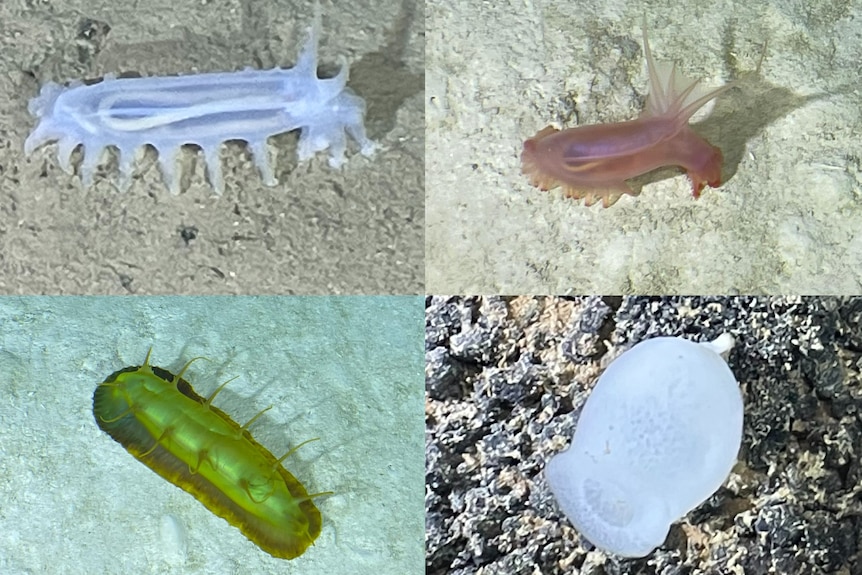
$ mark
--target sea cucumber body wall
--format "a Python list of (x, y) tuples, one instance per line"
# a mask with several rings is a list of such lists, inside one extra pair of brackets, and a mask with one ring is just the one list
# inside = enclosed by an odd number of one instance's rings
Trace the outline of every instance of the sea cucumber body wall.
[(643, 557), (665, 541), (670, 525), (712, 495), (727, 478), (736, 460), (742, 436), (743, 403), (736, 379), (719, 353), (733, 344), (729, 335), (712, 343), (700, 344), (674, 337), (660, 337), (641, 342), (617, 358), (601, 376), (582, 410), (570, 449), (552, 458), (545, 473), (560, 507), (579, 532), (599, 548), (626, 557)]
[(323, 493), (309, 495), (303, 485), (266, 449), (256, 441), (246, 427), (236, 423), (227, 414), (211, 404), (214, 393), (207, 399), (200, 397), (182, 376), (185, 368), (175, 375), (162, 368), (149, 365), (149, 352), (143, 366), (126, 367), (112, 374), (96, 388), (93, 397), (93, 414), (97, 425), (136, 458), (163, 478), (191, 494), (209, 510), (240, 530), (247, 538), (274, 557), (292, 559), (302, 555), (321, 533), (321, 514), (311, 499)]

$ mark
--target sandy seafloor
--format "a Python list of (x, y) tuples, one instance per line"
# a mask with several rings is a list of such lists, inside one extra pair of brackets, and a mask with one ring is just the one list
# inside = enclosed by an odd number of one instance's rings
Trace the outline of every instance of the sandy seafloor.
[[(0, 299), (0, 502), (0, 573), (12, 575), (64, 574), (336, 574), (401, 575), (421, 572), (424, 549), (422, 514), (422, 298), (406, 297), (292, 298), (50, 298)], [(110, 374), (126, 366), (140, 365), (152, 345), (152, 363), (176, 373), (190, 358), (205, 354), (211, 361), (195, 361), (184, 376), (203, 397), (234, 376), (213, 403), (241, 424), (272, 403), (273, 408), (251, 425), (252, 434), (278, 457), (302, 441), (319, 437), (286, 459), (285, 466), (310, 492), (334, 491), (333, 495), (315, 499), (323, 518), (323, 530), (315, 545), (293, 561), (272, 558), (189, 495), (152, 472), (96, 426), (91, 408), (94, 388)]]
[[(856, 293), (862, 290), (862, 186), (860, 62), (862, 58), (862, 2), (838, 0), (748, 2), (743, 0), (678, 2), (537, 0), (494, 2), (445, 0), (428, 5), (427, 118), (427, 284), (429, 293)], [(562, 127), (633, 119), (640, 113), (648, 88), (640, 31), (646, 17), (655, 59), (677, 61), (688, 76), (704, 78), (704, 86), (718, 86), (736, 77), (743, 80), (740, 87), (719, 97), (709, 118), (694, 128), (725, 153), (724, 184), (694, 200), (686, 177), (671, 169), (648, 178), (640, 196), (622, 198), (613, 208), (591, 207), (531, 187), (519, 170), (522, 142), (550, 123)], [(768, 50), (759, 76), (753, 74), (766, 42)]]
[[(856, 574), (862, 572), (862, 467), (858, 453), (862, 444), (862, 298), (698, 297), (434, 298), (426, 303), (426, 482), (427, 575), (653, 575)], [(693, 341), (710, 341), (725, 332), (736, 338), (727, 362), (740, 385), (744, 404), (743, 440), (737, 463), (723, 487), (673, 526), (663, 545), (642, 559), (624, 560), (597, 550), (579, 535), (558, 508), (543, 473), (549, 458), (568, 448), (583, 406), (603, 369), (630, 345), (660, 335), (680, 336)]]
[(293, 66), (314, 11), (311, 0), (50, 0), (35, 2), (12, 0), (0, 4), (0, 293), (166, 294), (185, 293), (422, 293), (424, 272), (424, 105), (424, 3), (416, 0), (360, 0), (348, 3), (322, 0), (321, 73), (335, 74), (340, 55), (350, 63), (350, 86), (367, 101), (366, 130), (382, 147), (373, 158), (365, 158), (352, 146), (341, 170), (330, 169), (323, 153), (297, 166), (295, 132), (270, 138), (269, 151), (279, 185), (265, 187), (243, 144), (222, 145), (221, 158), (227, 186), (219, 198), (206, 181), (201, 152), (187, 147), (179, 156), (183, 192), (171, 197), (161, 178), (153, 149), (138, 160), (134, 184), (125, 195), (116, 188), (116, 157), (105, 157), (91, 188), (83, 190), (79, 177), (65, 174), (56, 160), (56, 145), (46, 145), (25, 159), (22, 143), (35, 124), (26, 107), (43, 83), (100, 78), (109, 73), (137, 73), (148, 76)]

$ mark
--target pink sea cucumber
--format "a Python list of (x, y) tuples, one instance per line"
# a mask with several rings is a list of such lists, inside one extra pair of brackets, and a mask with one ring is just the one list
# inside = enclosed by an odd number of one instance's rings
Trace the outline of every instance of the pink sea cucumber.
[(575, 127), (561, 131), (549, 125), (524, 143), (522, 155), (522, 172), (530, 178), (530, 183), (546, 191), (561, 185), (566, 196), (584, 200), (589, 206), (601, 199), (605, 207), (611, 206), (624, 194), (638, 194), (624, 181), (664, 166), (679, 166), (685, 170), (691, 182), (693, 196), (697, 198), (704, 186), (718, 187), (721, 183), (722, 152), (695, 133), (687, 124), (691, 116), (706, 103), (736, 85), (731, 83), (704, 93), (697, 90), (699, 80), (691, 80), (682, 75), (675, 64), (653, 61), (645, 25), (643, 39), (650, 80), (650, 90), (645, 109), (637, 119), (623, 122)]

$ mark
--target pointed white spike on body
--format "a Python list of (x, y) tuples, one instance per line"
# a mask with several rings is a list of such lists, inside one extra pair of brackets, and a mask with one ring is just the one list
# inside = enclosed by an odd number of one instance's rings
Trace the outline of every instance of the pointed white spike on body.
[(347, 131), (355, 141), (359, 142), (360, 148), (360, 152), (363, 156), (370, 157), (377, 151), (378, 145), (372, 140), (367, 137), (364, 127), (361, 123), (355, 125), (347, 126)]
[(207, 177), (217, 195), (222, 195), (224, 190), (224, 183), (219, 151), (220, 149), (220, 143), (213, 144), (201, 145), (205, 160)]
[(134, 149), (126, 149), (118, 148), (118, 165), (119, 177), (117, 185), (118, 189), (122, 192), (126, 192), (130, 189), (132, 182), (132, 176), (134, 171), (135, 153)]
[(333, 168), (340, 168), (343, 164), (345, 160), (346, 144), (346, 139), (343, 131), (340, 131), (332, 135), (328, 140), (330, 156), (328, 160), (329, 166)]
[(163, 152), (159, 152), (158, 157), (158, 161), (163, 179), (171, 194), (175, 196), (179, 195), (180, 191), (180, 182), (175, 170), (176, 160), (176, 155), (179, 149), (170, 149)]
[(70, 138), (61, 138), (58, 142), (57, 158), (60, 166), (67, 174), (74, 175), (74, 170), (71, 160), (72, 154), (80, 143), (80, 142)]
[(24, 143), (24, 154), (27, 156), (31, 155), (36, 148), (47, 142), (50, 138), (43, 134), (44, 130), (41, 129), (41, 124), (30, 134), (29, 134)]
[(83, 187), (87, 188), (92, 186), (96, 169), (99, 163), (104, 147), (100, 145), (94, 145), (84, 149), (84, 156), (80, 166), (80, 175)]
[(735, 344), (735, 338), (729, 333), (724, 332), (714, 340), (707, 342), (703, 342), (700, 344), (710, 349), (717, 354), (721, 355), (725, 359), (727, 359), (728, 354)]
[(45, 113), (53, 104), (58, 96), (66, 89), (62, 86), (54, 82), (48, 82), (41, 88), (38, 96), (31, 99), (28, 105), (28, 112), (35, 117), (42, 118)]
[(297, 155), (300, 162), (305, 161), (311, 158), (318, 149), (320, 144), (315, 144), (315, 137), (308, 128), (302, 128), (298, 142)]
[(308, 72), (313, 77), (317, 77), (317, 52), (321, 22), (321, 11), (319, 2), (315, 2), (314, 20), (308, 30), (308, 37), (297, 59), (296, 67)]
[(737, 82), (731, 82), (717, 88), (711, 89), (699, 88), (701, 79), (692, 79), (685, 76), (679, 69), (675, 62), (656, 62), (653, 57), (649, 43), (645, 16), (643, 26), (643, 32), (644, 52), (647, 63), (650, 87), (645, 107), (642, 116), (672, 116), (680, 124), (687, 124), (693, 114), (711, 100), (728, 90), (736, 86)]
[(272, 186), (277, 185), (278, 181), (274, 175), (272, 167), (268, 157), (268, 149), (267, 142), (265, 141), (249, 142), (248, 145), (252, 155), (253, 162), (260, 172), (263, 183), (268, 186)]
[(337, 59), (339, 67), (339, 71), (336, 77), (343, 82), (344, 87), (349, 80), (349, 63), (347, 57), (343, 55), (338, 55)]
[(25, 155), (29, 155), (39, 147), (48, 142), (62, 136), (59, 133), (53, 132), (49, 129), (48, 124), (44, 122), (40, 122), (38, 126), (34, 130), (25, 140), (24, 147), (24, 151)]

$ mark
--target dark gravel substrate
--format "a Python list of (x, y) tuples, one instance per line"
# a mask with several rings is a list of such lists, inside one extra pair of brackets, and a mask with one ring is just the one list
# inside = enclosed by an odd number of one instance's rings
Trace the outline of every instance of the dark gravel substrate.
[[(426, 305), (426, 573), (431, 574), (537, 575), (572, 574), (779, 574), (862, 573), (860, 534), (862, 487), (860, 404), (862, 383), (862, 298), (736, 297), (607, 297), (538, 298), (526, 297), (428, 297)], [(557, 507), (541, 471), (550, 457), (568, 447), (580, 410), (603, 367), (625, 349), (642, 340), (659, 335), (677, 335), (700, 342), (712, 339), (727, 331), (737, 339), (728, 361), (742, 388), (745, 405), (744, 437), (739, 461), (724, 488), (674, 526), (664, 545), (644, 559), (622, 560), (596, 550), (575, 531)]]

